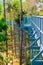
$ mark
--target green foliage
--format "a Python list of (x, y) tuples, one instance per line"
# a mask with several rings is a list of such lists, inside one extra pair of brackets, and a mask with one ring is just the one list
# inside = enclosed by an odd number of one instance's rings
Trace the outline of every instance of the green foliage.
[(2, 3), (0, 3), (0, 14), (1, 16), (2, 8)]
[(4, 60), (4, 62), (8, 62), (9, 63), (11, 59), (10, 55), (8, 58), (7, 56)]
[(3, 56), (1, 55), (0, 54), (0, 59), (3, 60)]
[(19, 0), (15, 0), (12, 2), (13, 8), (15, 11), (15, 13), (19, 12), (20, 8), (20, 1)]
[[(14, 20), (14, 17), (18, 16), (18, 14), (20, 11), (20, 1), (18, 0), (14, 0), (10, 3), (8, 3), (8, 5), (7, 9), (8, 15), (7, 19), (13, 20), (12, 19)], [(9, 16), (9, 14), (10, 14), (10, 15)], [(13, 17), (12, 18), (12, 16), (13, 16)], [(9, 18), (8, 19), (8, 17), (9, 17)]]
[[(20, 1), (18, 0), (19, 1), (15, 0), (13, 3), (16, 15), (15, 16), (14, 20), (19, 24), (20, 24)], [(24, 7), (22, 10), (22, 21), (23, 19), (23, 18), (27, 13), (26, 9)], [(23, 5), (22, 6), (26, 5), (25, 2), (21, 4)]]
[[(19, 24), (20, 24), (20, 12), (17, 16), (17, 18), (16, 16), (14, 20)], [(27, 12), (24, 10), (22, 10), (22, 16), (21, 20), (23, 20), (23, 18), (26, 14)]]
[(19, 12), (20, 8), (20, 2), (16, 0), (17, 1), (13, 0), (15, 1), (12, 1), (12, 3), (8, 3), (7, 12), (10, 13), (14, 12), (15, 13)]
[[(8, 5), (7, 10), (10, 15), (9, 19), (11, 16), (11, 20), (12, 18), (12, 14), (14, 18), (13, 18), (16, 22), (17, 20), (17, 23), (19, 23), (20, 13), (20, 0), (14, 0), (10, 3), (8, 3)], [(22, 19), (23, 17), (26, 13), (27, 13), (26, 8), (25, 9), (26, 3), (24, 1), (22, 4), (23, 8), (22, 11), (23, 9), (22, 14)]]
[(0, 65), (3, 65), (3, 57), (4, 56), (0, 55)]
[(7, 30), (8, 26), (6, 24), (4, 19), (2, 18), (0, 21), (0, 31), (1, 33), (4, 29), (4, 31)]
[[(6, 44), (5, 43), (8, 39), (8, 38), (5, 33), (6, 33), (8, 27), (4, 18), (3, 17), (0, 21), (0, 51), (2, 52), (6, 51)], [(0, 55), (0, 59), (3, 59), (3, 56)], [(3, 62), (3, 60), (1, 63), (0, 61), (0, 64), (4, 65), (2, 64)]]
[(31, 65), (30, 58), (30, 53), (28, 53), (27, 56), (28, 60), (27, 65)]
[(10, 13), (12, 8), (12, 7), (11, 3), (8, 3), (7, 12)]
[(0, 35), (0, 42), (3, 41), (7, 41), (8, 39), (8, 37), (4, 34), (1, 32)]
[(8, 27), (3, 17), (0, 21), (0, 42), (5, 41), (9, 40), (8, 39), (8, 38), (5, 33), (5, 31), (6, 31)]

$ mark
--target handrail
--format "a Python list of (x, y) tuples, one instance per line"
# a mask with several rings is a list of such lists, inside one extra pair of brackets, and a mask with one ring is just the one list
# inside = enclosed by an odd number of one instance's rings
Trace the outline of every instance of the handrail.
[(41, 30), (40, 29), (35, 23), (34, 24), (32, 20), (31, 19), (32, 22), (35, 26), (40, 32), (41, 33), (43, 34), (43, 31)]

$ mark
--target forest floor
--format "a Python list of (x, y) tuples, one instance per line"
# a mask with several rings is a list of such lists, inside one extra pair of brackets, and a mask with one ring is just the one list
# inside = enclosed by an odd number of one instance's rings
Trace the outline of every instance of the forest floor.
[(17, 59), (14, 59), (14, 64), (12, 65), (20, 65), (19, 59), (15, 58)]
[(7, 42), (11, 44), (7, 44), (9, 45), (9, 51), (8, 52), (10, 56), (11, 54), (12, 58), (12, 62), (7, 65), (20, 65), (20, 58), (17, 58), (14, 51), (14, 35), (12, 35), (12, 39), (11, 38), (11, 36), (7, 36), (10, 38), (10, 40)]
[[(12, 62), (7, 65), (20, 65), (20, 57), (16, 57), (14, 49), (14, 34), (13, 32), (12, 39), (11, 36), (7, 36), (11, 39), (10, 40), (7, 42), (11, 44), (7, 44), (9, 45), (9, 51), (8, 52), (10, 56), (11, 54), (12, 58)], [(26, 65), (24, 63), (21, 65)], [(19, 41), (18, 43), (20, 43)], [(16, 37), (17, 37), (17, 36), (16, 35)], [(17, 41), (16, 40), (16, 42), (17, 42)], [(18, 48), (17, 47), (17, 49), (18, 49)], [(20, 50), (19, 49), (19, 51), (20, 51)], [(17, 51), (17, 53), (18, 53), (18, 52)]]

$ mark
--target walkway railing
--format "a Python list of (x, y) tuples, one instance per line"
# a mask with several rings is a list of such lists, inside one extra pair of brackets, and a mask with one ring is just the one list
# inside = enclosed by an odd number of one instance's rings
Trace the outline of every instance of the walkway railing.
[[(20, 28), (19, 26), (19, 31), (20, 29), (21, 28), (25, 34), (26, 35), (28, 35), (30, 43), (30, 55), (31, 61), (31, 65), (37, 65), (35, 64), (39, 65), (43, 65), (43, 17), (41, 16), (33, 16), (30, 18), (31, 17), (26, 17), (25, 15), (23, 22), (22, 21)], [(11, 24), (12, 24), (12, 23), (11, 22)], [(13, 24), (14, 24), (14, 23), (13, 22)], [(20, 37), (19, 36), (19, 38), (20, 38)], [(24, 43), (24, 42), (23, 41), (23, 43)]]
[[(26, 31), (27, 31), (26, 34), (28, 34), (30, 38), (30, 54), (31, 54), (31, 63), (32, 63), (32, 65), (36, 65), (37, 64), (37, 65), (43, 65), (43, 62), (42, 61), (43, 61), (43, 17), (42, 16), (32, 16), (31, 18), (26, 17), (24, 19), (23, 27), (21, 26), (22, 29)], [(28, 32), (28, 33), (27, 33)]]

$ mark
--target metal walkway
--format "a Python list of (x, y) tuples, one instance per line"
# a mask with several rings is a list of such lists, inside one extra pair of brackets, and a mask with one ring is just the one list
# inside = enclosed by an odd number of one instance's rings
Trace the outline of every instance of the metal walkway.
[(21, 29), (25, 31), (28, 36), (29, 34), (30, 44), (30, 53), (31, 61), (31, 65), (43, 65), (43, 17), (41, 16), (32, 16), (31, 18), (29, 17), (24, 17), (24, 21), (22, 22)]
[[(14, 41), (16, 44), (16, 39), (18, 39), (19, 43), (20, 41), (20, 35), (19, 37), (20, 34), (19, 30), (22, 29), (23, 33), (24, 33), (26, 34), (22, 37), (25, 37), (25, 35), (29, 35), (28, 36), (30, 43), (30, 55), (31, 65), (37, 65), (35, 64), (39, 65), (43, 65), (43, 17), (41, 16), (35, 16), (29, 17), (25, 16), (22, 23), (21, 24), (19, 28), (18, 26), (19, 31), (18, 29), (18, 33), (17, 32), (17, 26), (15, 22), (13, 22), (14, 28), (14, 39), (15, 41)], [(23, 46), (25, 50), (25, 46), (26, 48), (28, 45), (26, 46), (27, 42), (26, 44), (26, 38), (22, 39), (25, 41), (23, 41), (24, 45), (24, 46)], [(12, 22), (7, 22), (7, 24), (12, 24)], [(19, 38), (16, 38), (16, 34), (18, 34), (19, 34), (18, 37)], [(25, 57), (25, 61), (27, 62), (27, 57)], [(16, 53), (16, 52), (15, 50), (15, 55)], [(20, 45), (19, 48), (20, 50)], [(26, 50), (25, 51), (27, 54)], [(16, 48), (14, 49), (16, 50)], [(16, 29), (15, 30), (15, 28), (16, 28)]]

